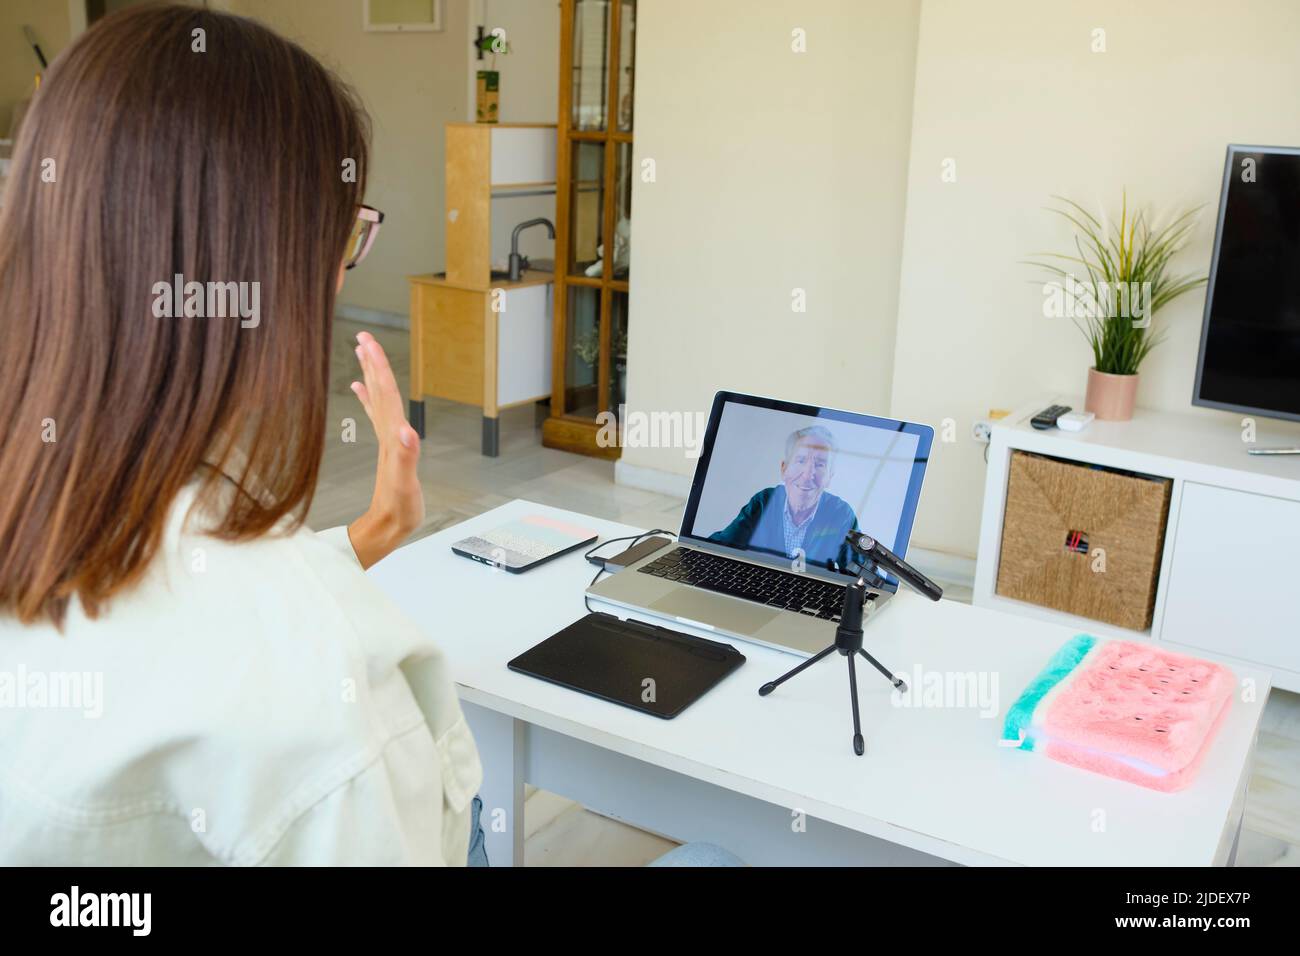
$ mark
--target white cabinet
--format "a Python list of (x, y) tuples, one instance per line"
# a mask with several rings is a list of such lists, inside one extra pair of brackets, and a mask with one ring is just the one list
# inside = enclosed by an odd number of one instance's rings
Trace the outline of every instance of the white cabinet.
[(1300, 516), (1300, 502), (1188, 482), (1183, 491), (1170, 561), (1164, 620), (1160, 632), (1161, 640), (1268, 666), (1300, 672)]
[(490, 125), (490, 182), (493, 187), (508, 187), (553, 185), (556, 179), (556, 127), (552, 125)]
[(515, 289), (504, 298), (506, 308), (497, 315), (497, 383), (497, 407), (510, 407), (550, 393), (552, 368), (550, 350), (552, 338), (552, 284), (540, 284)]
[[(1300, 457), (1248, 456), (1244, 430), (1226, 415), (1138, 411), (1131, 422), (1095, 422), (1082, 432), (1036, 431), (1027, 422), (1034, 413), (1053, 403), (1083, 408), (1080, 398), (1054, 397), (1027, 405), (992, 427), (973, 598), (974, 604), (1068, 625), (1096, 635), (1153, 640), (1238, 663), (1265, 667), (1272, 672), (1274, 686), (1300, 693)], [(1148, 631), (1135, 632), (996, 595), (996, 587), (1010, 458), (1018, 450), (1086, 464), (1172, 479), (1171, 496), (1152, 624)], [(1300, 445), (1300, 428), (1292, 423), (1257, 421), (1259, 445)]]

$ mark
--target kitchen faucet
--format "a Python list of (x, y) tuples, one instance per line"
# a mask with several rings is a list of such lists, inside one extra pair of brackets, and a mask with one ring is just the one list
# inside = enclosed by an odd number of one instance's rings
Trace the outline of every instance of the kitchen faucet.
[(542, 217), (519, 223), (512, 231), (511, 246), (508, 263), (508, 269), (509, 281), (519, 281), (524, 267), (525, 258), (518, 253), (518, 245), (520, 233), (527, 228), (538, 225), (545, 225), (550, 238), (555, 239), (555, 229), (551, 221)]

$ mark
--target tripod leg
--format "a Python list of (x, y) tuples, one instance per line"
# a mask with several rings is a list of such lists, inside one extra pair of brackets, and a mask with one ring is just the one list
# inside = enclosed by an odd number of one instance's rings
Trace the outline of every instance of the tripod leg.
[(902, 679), (897, 677), (887, 669), (868, 653), (864, 650), (858, 648), (858, 652), (870, 663), (897, 689), (901, 692), (906, 692), (908, 688), (906, 684)]
[(861, 733), (855, 662), (853, 654), (846, 655), (848, 664), (854, 734), (853, 741), (853, 749), (858, 756), (863, 756), (865, 749), (864, 740)]
[(824, 658), (837, 649), (833, 644), (826, 648), (778, 678), (761, 686), (758, 693), (762, 696), (767, 696), (778, 686)]

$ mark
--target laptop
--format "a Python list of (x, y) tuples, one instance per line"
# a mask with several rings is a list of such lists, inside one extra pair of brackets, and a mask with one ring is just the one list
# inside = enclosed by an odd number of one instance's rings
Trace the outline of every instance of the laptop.
[(925, 425), (729, 392), (715, 396), (678, 539), (587, 589), (591, 598), (673, 622), (803, 655), (812, 654), (833, 643), (845, 587), (862, 572), (870, 588), (864, 620), (879, 613), (897, 591), (898, 581), (884, 570), (859, 563), (844, 538), (853, 529), (871, 535), (905, 558), (934, 432)]

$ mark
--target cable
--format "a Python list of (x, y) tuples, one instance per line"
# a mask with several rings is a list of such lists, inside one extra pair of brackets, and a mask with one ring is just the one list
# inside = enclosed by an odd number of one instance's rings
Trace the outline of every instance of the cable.
[[(676, 533), (658, 528), (639, 534), (613, 538), (595, 545), (584, 554), (584, 559), (590, 561), (596, 551), (609, 544), (624, 541), (632, 541), (628, 548), (634, 547), (646, 538), (656, 535), (666, 535), (674, 539), (678, 538)], [(597, 582), (607, 569), (602, 565), (597, 571), (588, 586), (588, 589)], [(589, 599), (584, 588), (583, 600), (588, 613), (596, 613), (590, 604)]]

